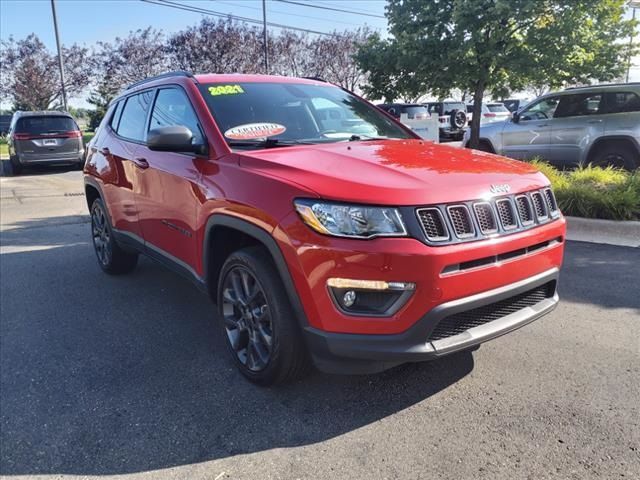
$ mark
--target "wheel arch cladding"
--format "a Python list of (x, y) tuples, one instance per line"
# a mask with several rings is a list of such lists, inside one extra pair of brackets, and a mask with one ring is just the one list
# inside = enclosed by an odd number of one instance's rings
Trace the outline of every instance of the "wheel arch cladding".
[(216, 302), (217, 285), (222, 267), (228, 255), (234, 251), (249, 246), (262, 246), (268, 252), (273, 263), (285, 288), (287, 296), (296, 315), (299, 325), (303, 328), (308, 325), (308, 322), (284, 257), (276, 241), (271, 234), (262, 228), (245, 220), (223, 214), (215, 214), (208, 218), (206, 226), (203, 249), (203, 260), (204, 276), (210, 296)]
[(85, 184), (85, 193), (88, 209), (90, 210), (92, 205), (95, 200), (102, 197), (98, 189), (94, 185), (90, 184), (86, 183), (88, 184)]
[(638, 141), (632, 137), (623, 135), (617, 135), (613, 136), (605, 136), (596, 139), (588, 150), (586, 158), (587, 159), (587, 163), (593, 161), (599, 150), (611, 144), (621, 144), (632, 148), (639, 157), (640, 155), (640, 145)]

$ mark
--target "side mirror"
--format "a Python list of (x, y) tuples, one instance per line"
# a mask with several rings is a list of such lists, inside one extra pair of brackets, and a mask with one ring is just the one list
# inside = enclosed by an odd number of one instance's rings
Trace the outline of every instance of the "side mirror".
[(192, 143), (193, 137), (191, 130), (183, 126), (168, 126), (154, 129), (148, 132), (147, 141), (147, 145), (150, 150), (155, 151), (180, 152), (192, 152), (198, 154), (206, 154), (206, 145)]
[(520, 122), (520, 113), (516, 111), (517, 112), (513, 112), (512, 117), (512, 119), (513, 123), (517, 123), (516, 124)]

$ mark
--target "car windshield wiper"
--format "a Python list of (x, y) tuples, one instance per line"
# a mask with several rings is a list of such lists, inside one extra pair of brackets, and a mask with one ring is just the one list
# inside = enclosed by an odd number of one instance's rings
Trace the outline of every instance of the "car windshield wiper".
[(364, 135), (353, 134), (353, 135), (346, 140), (350, 142), (355, 141), (365, 141), (384, 140), (389, 139), (389, 137), (375, 137)]

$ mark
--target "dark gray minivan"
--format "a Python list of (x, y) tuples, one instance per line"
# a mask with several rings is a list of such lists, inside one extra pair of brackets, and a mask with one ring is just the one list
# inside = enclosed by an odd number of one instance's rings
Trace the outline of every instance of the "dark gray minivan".
[(8, 136), (8, 143), (10, 159), (14, 174), (19, 174), (25, 166), (40, 164), (59, 165), (75, 165), (82, 169), (84, 161), (84, 145), (81, 131), (72, 116), (66, 112), (52, 111), (22, 112), (18, 111), (13, 115)]

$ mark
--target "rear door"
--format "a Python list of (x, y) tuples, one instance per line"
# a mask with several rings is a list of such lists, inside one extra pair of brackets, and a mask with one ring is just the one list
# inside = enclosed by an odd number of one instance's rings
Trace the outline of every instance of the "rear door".
[[(194, 274), (199, 254), (195, 233), (198, 202), (200, 173), (198, 163), (204, 161), (191, 153), (167, 152), (150, 151), (145, 144), (136, 151), (137, 160), (140, 164), (136, 177), (136, 190), (135, 194), (143, 236), (149, 252), (162, 260), (168, 260)], [(166, 126), (185, 126), (191, 130), (194, 136), (194, 143), (205, 143), (202, 128), (188, 97), (183, 89), (177, 85), (158, 89), (150, 117), (149, 130)]]
[(113, 227), (121, 233), (131, 236), (135, 241), (142, 242), (142, 233), (139, 223), (138, 212), (134, 196), (134, 187), (136, 183), (136, 177), (140, 168), (136, 160), (136, 153), (145, 140), (148, 116), (154, 92), (151, 90), (130, 96), (120, 101), (110, 122), (110, 128), (113, 134), (101, 136), (100, 142), (96, 144), (95, 163), (104, 182), (104, 188), (112, 221)]
[(561, 96), (552, 122), (552, 131), (551, 144), (547, 158), (550, 162), (560, 166), (570, 166), (579, 164), (582, 157), (582, 152), (586, 151), (589, 144), (604, 133), (604, 92), (591, 92), (570, 94)]
[(522, 160), (530, 160), (536, 158), (547, 159), (550, 150), (553, 115), (558, 105), (559, 96), (550, 96), (542, 99), (525, 108), (520, 114), (518, 122), (507, 122), (503, 128), (502, 139), (503, 148), (501, 153), (509, 157)]

